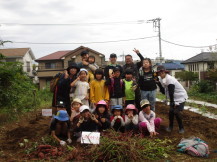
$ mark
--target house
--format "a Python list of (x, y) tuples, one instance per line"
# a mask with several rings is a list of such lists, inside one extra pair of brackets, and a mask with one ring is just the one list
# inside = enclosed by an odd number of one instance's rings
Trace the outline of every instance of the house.
[(31, 49), (32, 48), (10, 48), (6, 49), (0, 49), (0, 53), (6, 57), (3, 61), (8, 62), (19, 62), (23, 63), (23, 71), (27, 73), (29, 77), (34, 77), (33, 70), (33, 62), (35, 59), (35, 57)]
[(217, 68), (217, 53), (215, 52), (203, 52), (186, 60), (181, 63), (185, 65), (185, 70), (187, 71), (198, 72), (199, 78), (199, 80), (202, 80), (206, 78), (206, 74), (207, 70), (215, 68)]
[(89, 51), (89, 55), (91, 55), (95, 56), (95, 61), (97, 65), (101, 67), (105, 66), (105, 55), (87, 47), (81, 46), (73, 50), (62, 51), (58, 51), (45, 56), (40, 58), (34, 61), (39, 62), (37, 74), (39, 79), (40, 90), (41, 89), (42, 89), (49, 85), (51, 80), (57, 73), (62, 72), (69, 66), (74, 63), (76, 63), (81, 62), (81, 58), (80, 53), (85, 50), (87, 50)]
[[(180, 72), (184, 70), (184, 65), (181, 64), (181, 61), (170, 60), (172, 61), (166, 60), (168, 61), (164, 61), (166, 62), (161, 64), (166, 68), (165, 69), (169, 71), (170, 71), (170, 75), (174, 77), (175, 77), (175, 73), (178, 72)], [(157, 71), (157, 66), (160, 65), (159, 63), (158, 63), (154, 65), (153, 68), (154, 71)]]

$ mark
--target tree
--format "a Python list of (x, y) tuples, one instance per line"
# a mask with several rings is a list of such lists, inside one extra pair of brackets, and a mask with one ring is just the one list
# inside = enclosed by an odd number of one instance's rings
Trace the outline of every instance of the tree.
[(196, 72), (187, 71), (183, 71), (181, 72), (177, 72), (175, 73), (175, 77), (181, 79), (183, 81), (197, 81), (198, 79), (198, 73)]

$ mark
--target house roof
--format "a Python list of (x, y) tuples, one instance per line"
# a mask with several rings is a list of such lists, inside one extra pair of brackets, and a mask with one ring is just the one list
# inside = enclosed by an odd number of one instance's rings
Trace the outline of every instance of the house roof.
[[(175, 61), (177, 62), (173, 62), (163, 63), (162, 64), (165, 68), (167, 70), (184, 70), (184, 65), (183, 65), (179, 62)], [(160, 65), (159, 64), (159, 63), (155, 65), (156, 66)]]
[(9, 48), (7, 49), (0, 49), (0, 53), (7, 57), (16, 57), (14, 58), (19, 57), (23, 57), (28, 51), (34, 60), (35, 58), (35, 57), (31, 49), (32, 48)]
[(204, 62), (217, 61), (217, 53), (209, 52), (203, 52), (186, 60), (181, 63), (184, 64), (191, 63), (200, 62)]
[(45, 56), (38, 59), (36, 61), (51, 60), (56, 60), (60, 59), (66, 55), (68, 53), (72, 51), (73, 50), (70, 50), (66, 51), (58, 51)]
[(105, 55), (94, 50), (87, 47), (81, 46), (73, 50), (62, 51), (58, 51), (45, 56), (38, 59), (35, 61), (39, 61), (52, 60), (58, 60), (69, 55), (74, 53), (79, 50), (85, 50), (92, 51), (92, 52), (100, 55), (105, 56)]

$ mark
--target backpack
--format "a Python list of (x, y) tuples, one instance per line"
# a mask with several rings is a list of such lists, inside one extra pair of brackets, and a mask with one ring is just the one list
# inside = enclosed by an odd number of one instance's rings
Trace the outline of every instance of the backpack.
[(55, 90), (59, 80), (63, 74), (64, 73), (57, 73), (52, 79), (50, 82), (50, 90), (51, 92), (55, 92)]
[(190, 137), (192, 138), (185, 139), (183, 138), (180, 143), (179, 143), (177, 147), (179, 147), (179, 149), (177, 151), (184, 153), (186, 153), (192, 156), (203, 157), (208, 157), (209, 153), (209, 149), (208, 146), (205, 141), (204, 141), (197, 137)]

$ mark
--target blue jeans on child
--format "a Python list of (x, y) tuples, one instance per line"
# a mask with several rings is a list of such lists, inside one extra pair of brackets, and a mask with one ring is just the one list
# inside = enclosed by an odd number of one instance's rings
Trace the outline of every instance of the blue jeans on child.
[(156, 97), (156, 90), (150, 91), (145, 91), (141, 90), (141, 100), (146, 99), (150, 102), (152, 112), (153, 111), (155, 111), (155, 107)]

